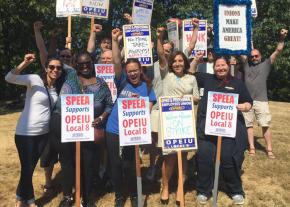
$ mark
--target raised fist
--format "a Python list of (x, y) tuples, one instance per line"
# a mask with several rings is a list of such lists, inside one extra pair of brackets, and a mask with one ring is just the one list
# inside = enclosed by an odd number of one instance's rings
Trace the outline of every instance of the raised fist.
[(122, 35), (122, 31), (118, 28), (114, 28), (116, 29), (113, 29), (111, 35), (112, 33), (112, 39), (116, 41), (118, 41), (119, 36)]
[(94, 24), (92, 30), (92, 32), (99, 33), (102, 31), (102, 25), (98, 24)]
[(28, 64), (29, 64), (35, 61), (36, 57), (35, 59), (35, 54), (26, 54), (24, 57), (24, 62)]
[(195, 28), (199, 26), (199, 19), (195, 18), (192, 18), (192, 22), (191, 20), (193, 26), (195, 27)]
[(43, 26), (44, 26), (42, 22), (41, 21), (37, 21), (35, 22), (34, 23), (34, 30), (36, 31), (40, 31)]
[(157, 29), (157, 36), (158, 38), (163, 37), (164, 33), (165, 33), (166, 29), (165, 27), (160, 27), (158, 28)]
[(281, 29), (280, 33), (280, 37), (283, 41), (287, 36), (288, 34), (288, 30), (286, 29)]

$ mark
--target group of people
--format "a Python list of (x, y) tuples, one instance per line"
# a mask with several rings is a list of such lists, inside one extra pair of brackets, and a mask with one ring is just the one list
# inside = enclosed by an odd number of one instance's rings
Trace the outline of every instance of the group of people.
[[(250, 57), (242, 56), (244, 80), (240, 80), (232, 76), (230, 58), (226, 56), (215, 56), (213, 49), (208, 52), (208, 60), (203, 60), (203, 52), (197, 52), (193, 59), (188, 59), (196, 45), (199, 19), (192, 19), (193, 29), (191, 42), (184, 52), (175, 50), (172, 42), (164, 40), (166, 28), (161, 27), (157, 29), (157, 51), (158, 59), (152, 67), (143, 67), (137, 59), (129, 59), (125, 62), (120, 46), (122, 39), (122, 31), (116, 27), (111, 33), (111, 38), (106, 36), (100, 39), (100, 54), (95, 53), (96, 49), (96, 38), (102, 33), (102, 26), (98, 24), (92, 26), (88, 43), (87, 50), (74, 56), (71, 50), (66, 48), (57, 52), (56, 36), (53, 32), (50, 42), (50, 48), (47, 52), (41, 33), (42, 23), (37, 21), (34, 26), (36, 42), (40, 54), (41, 74), (19, 74), (36, 59), (35, 54), (26, 54), (23, 61), (6, 75), (5, 79), (10, 83), (27, 86), (24, 109), (18, 121), (15, 134), (15, 141), (19, 156), (21, 167), (20, 178), (16, 193), (16, 207), (24, 205), (31, 207), (36, 207), (32, 181), (33, 173), (39, 158), (45, 174), (44, 192), (48, 191), (53, 187), (52, 180), (53, 165), (59, 161), (61, 166), (63, 199), (59, 205), (64, 207), (73, 205), (75, 143), (61, 143), (61, 107), (60, 94), (94, 94), (94, 120), (91, 127), (106, 130), (103, 139), (92, 142), (81, 142), (81, 181), (82, 207), (94, 206), (90, 198), (93, 180), (98, 172), (97, 168), (102, 165), (113, 185), (115, 194), (115, 207), (124, 206), (127, 191), (131, 200), (132, 206), (137, 206), (137, 193), (135, 163), (135, 148), (130, 146), (123, 147), (119, 146), (118, 102), (113, 103), (110, 91), (106, 83), (103, 79), (96, 77), (93, 63), (114, 64), (115, 80), (119, 98), (125, 98), (145, 96), (149, 97), (151, 115), (152, 137), (153, 144), (149, 146), (150, 158), (150, 167), (148, 171), (155, 176), (157, 155), (162, 161), (162, 178), (160, 194), (160, 202), (165, 206), (169, 201), (169, 183), (176, 165), (177, 153), (161, 153), (160, 120), (159, 116), (158, 97), (163, 96), (177, 96), (192, 95), (194, 102), (198, 105), (196, 129), (198, 139), (198, 149), (195, 156), (197, 173), (196, 189), (197, 193), (197, 203), (206, 204), (211, 196), (214, 180), (214, 158), (216, 154), (217, 137), (205, 135), (205, 127), (208, 95), (208, 91), (239, 94), (237, 125), (237, 130), (235, 139), (223, 137), (220, 168), (230, 196), (235, 204), (243, 204), (245, 195), (242, 185), (241, 174), (241, 169), (244, 158), (244, 153), (249, 143), (249, 154), (254, 155), (255, 151), (253, 133), (253, 122), (255, 115), (265, 137), (267, 154), (269, 158), (276, 158), (272, 150), (270, 129), (269, 129), (271, 118), (268, 105), (266, 81), (273, 63), (283, 48), (287, 30), (281, 29), (280, 40), (275, 51), (269, 58), (262, 62), (260, 52), (256, 49), (252, 50)], [(187, 152), (182, 152), (184, 177), (185, 182), (187, 169)], [(177, 191), (176, 206), (180, 205), (180, 193)], [(130, 16), (126, 15), (126, 19), (130, 23)], [(206, 71), (201, 70), (205, 65)]]

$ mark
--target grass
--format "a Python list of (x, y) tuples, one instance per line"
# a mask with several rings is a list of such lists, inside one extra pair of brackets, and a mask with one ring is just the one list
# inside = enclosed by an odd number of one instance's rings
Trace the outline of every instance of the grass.
[[(252, 207), (285, 207), (290, 205), (290, 132), (289, 128), (290, 118), (290, 103), (275, 102), (271, 102), (270, 107), (273, 118), (272, 124), (273, 148), (277, 159), (273, 160), (268, 159), (266, 155), (264, 139), (260, 128), (255, 127), (256, 155), (252, 156), (246, 154), (243, 166), (243, 173), (242, 177), (244, 189), (246, 194), (245, 206)], [(20, 113), (10, 109), (1, 111), (0, 119), (1, 123), (0, 128), (0, 150), (1, 154), (0, 159), (0, 207), (14, 206), (15, 191), (18, 181), (20, 168), (19, 161), (14, 141), (15, 126)], [(42, 169), (38, 166), (35, 171), (33, 180), (38, 206), (54, 207), (58, 205), (62, 197), (60, 187), (58, 187), (56, 192), (51, 197), (43, 197), (41, 186), (44, 180), (44, 174)], [(196, 203), (195, 176), (194, 163), (192, 157), (195, 153), (190, 153), (189, 158), (189, 178), (185, 185), (185, 202), (186, 206), (198, 206)], [(143, 179), (143, 197), (145, 200), (145, 206), (151, 207), (160, 206), (159, 201), (159, 194), (160, 182), (150, 183)], [(93, 196), (97, 207), (109, 207), (114, 205), (114, 193), (108, 193), (104, 192), (101, 185), (96, 187)], [(231, 199), (225, 194), (221, 185), (218, 197), (218, 206), (233, 206)], [(168, 206), (175, 206), (176, 177), (171, 181), (171, 187), (170, 202)], [(148, 155), (143, 155), (142, 173), (146, 172), (148, 165)], [(55, 178), (53, 182), (59, 183), (60, 179), (59, 168), (58, 164), (54, 173)], [(125, 206), (130, 206), (129, 198)], [(206, 207), (211, 206), (209, 203)]]

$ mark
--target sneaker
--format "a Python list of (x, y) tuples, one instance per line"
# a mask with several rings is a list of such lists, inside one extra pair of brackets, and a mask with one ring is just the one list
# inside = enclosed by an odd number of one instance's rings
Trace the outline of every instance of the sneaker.
[(132, 207), (138, 207), (138, 197), (134, 195), (135, 196), (130, 196), (130, 199)]
[(70, 196), (64, 196), (62, 200), (59, 205), (59, 207), (72, 207), (73, 203), (73, 198)]
[(198, 194), (197, 199), (197, 201), (198, 203), (203, 205), (207, 203), (208, 199), (207, 196), (206, 196), (202, 194)]
[(236, 205), (243, 205), (244, 203), (244, 196), (240, 194), (239, 194), (232, 196), (233, 203)]
[(96, 207), (94, 203), (92, 202), (87, 203), (85, 204), (82, 200), (81, 205), (81, 207)]
[(151, 168), (150, 166), (146, 174), (146, 179), (150, 181), (154, 181), (155, 180), (156, 170), (155, 166), (152, 166)]
[(125, 198), (122, 196), (119, 195), (115, 197), (115, 206), (113, 207), (124, 207), (125, 202)]

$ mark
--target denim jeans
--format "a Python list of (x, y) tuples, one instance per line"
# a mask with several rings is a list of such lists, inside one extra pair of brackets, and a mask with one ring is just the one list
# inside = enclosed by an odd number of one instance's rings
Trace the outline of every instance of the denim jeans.
[(43, 151), (46, 144), (48, 138), (48, 134), (44, 134), (44, 135), (33, 136), (15, 135), (15, 141), (19, 156), (21, 167), (21, 173), (20, 178), (16, 192), (16, 199), (19, 200), (26, 202), (28, 204), (34, 203), (34, 192), (32, 180), (33, 173), (42, 152)]

